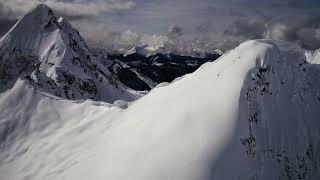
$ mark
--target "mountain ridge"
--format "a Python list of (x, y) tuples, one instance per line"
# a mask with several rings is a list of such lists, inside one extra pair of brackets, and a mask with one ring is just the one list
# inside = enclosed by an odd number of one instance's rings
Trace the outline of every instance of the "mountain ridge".
[(123, 109), (92, 101), (78, 103), (65, 99), (58, 101), (42, 95), (35, 90), (26, 88), (19, 79), (13, 90), (0, 94), (0, 111), (2, 142), (0, 154), (0, 173), (7, 179), (82, 179), (161, 180), (168, 178), (192, 180), (230, 179), (234, 178), (266, 180), (273, 179), (302, 179), (317, 180), (320, 176), (320, 150), (319, 112), (318, 108), (320, 104), (319, 79), (320, 65), (308, 63), (303, 51), (299, 46), (290, 43), (267, 40), (247, 41), (214, 62), (206, 63), (193, 73), (180, 78), (169, 84), (152, 89), (148, 94)]

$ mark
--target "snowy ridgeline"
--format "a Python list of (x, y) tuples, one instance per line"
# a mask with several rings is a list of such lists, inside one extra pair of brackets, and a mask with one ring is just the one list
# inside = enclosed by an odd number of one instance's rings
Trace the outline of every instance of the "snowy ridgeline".
[(153, 180), (173, 179), (178, 180), (204, 180), (253, 179), (257, 180), (288, 179), (309, 179), (316, 180), (320, 179), (320, 110), (320, 68), (312, 56), (307, 55), (309, 62), (301, 48), (292, 44), (267, 40), (247, 41), (214, 62), (206, 63), (195, 72), (176, 80), (171, 84), (157, 87), (148, 94), (123, 109), (107, 104), (88, 100), (83, 102), (55, 98), (32, 87), (20, 77), (11, 88), (0, 94), (0, 179), (13, 179), (17, 180), (68, 179)]

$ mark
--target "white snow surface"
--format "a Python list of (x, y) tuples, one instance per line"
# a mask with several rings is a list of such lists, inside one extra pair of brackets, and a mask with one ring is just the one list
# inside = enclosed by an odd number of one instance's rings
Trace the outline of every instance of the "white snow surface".
[(89, 179), (100, 180), (169, 180), (256, 179), (260, 180), (281, 179), (319, 179), (320, 151), (320, 129), (319, 122), (320, 92), (319, 65), (307, 63), (303, 50), (299, 47), (293, 44), (268, 40), (247, 41), (215, 61), (204, 64), (197, 71), (167, 85), (155, 88), (151, 92), (130, 105), (126, 110), (103, 103), (91, 101), (74, 101), (55, 97), (41, 92), (19, 79), (10, 90), (0, 94), (0, 174), (1, 179), (28, 180), (51, 180)]
[(309, 50), (305, 51), (306, 58), (308, 62), (315, 64), (320, 64), (320, 49), (313, 51)]

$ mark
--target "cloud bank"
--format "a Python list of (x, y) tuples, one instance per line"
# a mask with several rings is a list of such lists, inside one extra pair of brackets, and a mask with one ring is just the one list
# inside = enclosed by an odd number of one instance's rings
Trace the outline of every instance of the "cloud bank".
[(279, 18), (280, 17), (272, 18), (261, 17), (257, 19), (251, 19), (245, 18), (236, 20), (230, 27), (230, 28), (224, 31), (224, 35), (227, 37), (233, 37), (238, 41), (242, 41), (246, 39), (252, 39), (265, 38), (278, 40), (291, 41), (295, 42), (299, 44), (303, 47), (307, 49), (316, 49), (320, 47), (320, 16), (316, 15), (303, 15), (301, 16), (291, 16)]
[(11, 16), (17, 17), (22, 15), (33, 8), (40, 3), (44, 3), (53, 8), (60, 13), (62, 13), (67, 16), (84, 17), (93, 16), (97, 16), (103, 13), (108, 12), (119, 12), (134, 9), (136, 5), (135, 2), (128, 0), (89, 0), (91, 1), (83, 0), (27, 0), (29, 1), (21, 0), (0, 0), (0, 4), (7, 9), (9, 9), (12, 11)]
[(103, 47), (111, 49), (123, 48), (134, 45), (150, 44), (153, 46), (162, 46), (169, 47), (177, 51), (189, 51), (192, 49), (199, 49), (210, 50), (218, 48), (223, 50), (227, 50), (248, 39), (270, 38), (278, 40), (283, 40), (296, 42), (306, 49), (315, 49), (320, 48), (320, 1), (316, 0), (217, 0), (200, 0), (196, 1), (192, 0), (92, 0), (30, 0), (26, 1), (18, 0), (0, 0), (0, 35), (3, 35), (14, 23), (17, 19), (40, 3), (45, 3), (54, 9), (57, 14), (66, 17), (76, 27), (89, 43), (92, 47)]

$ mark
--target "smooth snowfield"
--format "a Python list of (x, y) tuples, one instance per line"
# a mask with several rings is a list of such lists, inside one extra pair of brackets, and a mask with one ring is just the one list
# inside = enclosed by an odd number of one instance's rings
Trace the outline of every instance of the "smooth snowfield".
[(292, 44), (267, 40), (247, 41), (214, 62), (205, 64), (194, 73), (186, 76), (166, 86), (155, 88), (148, 94), (135, 102), (126, 109), (121, 109), (107, 104), (90, 101), (78, 102), (57, 98), (41, 93), (18, 80), (12, 89), (0, 94), (0, 126), (1, 140), (0, 171), (1, 179), (32, 180), (52, 179), (61, 180), (79, 179), (142, 180), (184, 180), (265, 179), (319, 179), (320, 151), (319, 109), (320, 105), (319, 79), (320, 69), (318, 65), (307, 63), (302, 48)]

